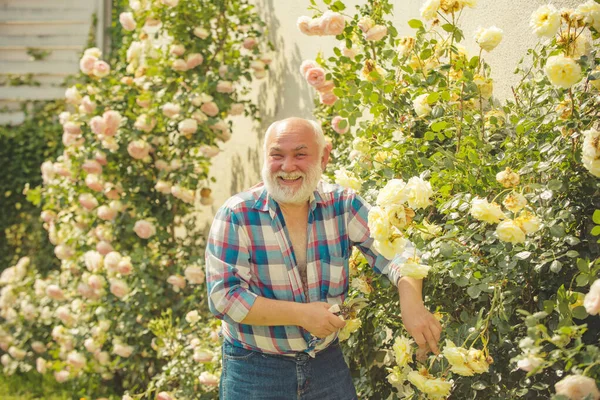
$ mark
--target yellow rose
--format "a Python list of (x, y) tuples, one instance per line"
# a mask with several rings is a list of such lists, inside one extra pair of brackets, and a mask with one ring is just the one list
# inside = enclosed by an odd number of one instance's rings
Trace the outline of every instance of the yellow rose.
[(472, 348), (468, 350), (467, 358), (467, 362), (469, 367), (476, 373), (480, 374), (486, 372), (488, 372), (489, 366), (487, 359), (483, 351), (476, 349)]
[(448, 382), (441, 378), (437, 378), (435, 379), (431, 379), (427, 380), (424, 392), (428, 395), (430, 399), (443, 399), (447, 398), (450, 394), (452, 387), (452, 382)]
[(370, 236), (377, 241), (387, 241), (390, 235), (391, 229), (387, 214), (383, 208), (376, 206), (370, 209), (368, 215), (368, 225), (370, 232)]
[(399, 42), (398, 52), (401, 57), (407, 56), (414, 48), (415, 44), (415, 38), (410, 36), (403, 36), (405, 37), (400, 37)]
[(541, 226), (541, 222), (539, 218), (530, 212), (525, 211), (520, 214), (518, 218), (515, 219), (515, 223), (527, 234), (531, 234), (539, 230)]
[(420, 10), (421, 15), (423, 19), (430, 20), (436, 18), (438, 10), (439, 10), (440, 6), (440, 0), (427, 0), (423, 5)]
[(402, 205), (398, 206), (392, 207), (386, 207), (388, 219), (392, 225), (399, 229), (404, 229), (412, 222), (412, 218), (416, 215), (413, 210)]
[(574, 59), (560, 55), (549, 57), (544, 68), (546, 74), (552, 84), (563, 89), (567, 89), (579, 82), (582, 76), (581, 73), (581, 68)]
[(339, 170), (335, 171), (335, 182), (340, 185), (344, 187), (352, 189), (356, 191), (359, 191), (362, 185), (361, 181), (355, 177), (352, 173), (348, 171), (344, 168), (340, 168)]
[(566, 120), (570, 118), (572, 114), (572, 103), (570, 99), (568, 99), (560, 102), (555, 108), (555, 110), (558, 115), (560, 119)]
[(399, 269), (402, 276), (406, 276), (411, 277), (417, 279), (421, 279), (426, 277), (431, 267), (423, 264), (418, 263), (421, 260), (417, 257), (413, 257), (415, 258), (410, 258), (404, 263), (400, 265)]
[(365, 279), (364, 277), (356, 277), (351, 280), (351, 287), (367, 295), (371, 293), (372, 292), (372, 288), (369, 284)]
[(374, 245), (375, 249), (382, 255), (386, 258), (390, 260), (394, 258), (396, 254), (399, 254), (403, 252), (407, 244), (407, 240), (399, 235), (395, 235), (391, 240), (387, 240), (383, 241), (375, 240)]
[(383, 207), (392, 206), (396, 206), (400, 205), (405, 202), (407, 198), (406, 193), (404, 190), (406, 183), (401, 179), (393, 179), (388, 181), (385, 187), (381, 189), (376, 200), (376, 204)]
[(521, 194), (516, 192), (513, 192), (504, 199), (503, 204), (506, 208), (514, 213), (518, 212), (522, 209), (527, 205), (527, 201), (525, 197)]
[(415, 112), (416, 113), (418, 117), (424, 117), (428, 115), (432, 112), (432, 109), (427, 100), (427, 99), (429, 95), (426, 93), (419, 96), (413, 100), (413, 105)]
[(507, 167), (504, 171), (499, 172), (496, 176), (496, 180), (500, 183), (506, 188), (513, 187), (518, 185), (520, 181), (520, 176)]
[(419, 177), (411, 177), (407, 183), (404, 189), (406, 192), (407, 200), (409, 207), (414, 209), (425, 208), (432, 204), (430, 197), (434, 194), (430, 183), (424, 180)]
[(447, 359), (451, 366), (451, 370), (452, 372), (462, 376), (472, 376), (474, 372), (467, 364), (467, 357), (468, 353), (467, 350), (461, 347), (457, 347), (453, 342), (447, 339), (446, 344), (442, 352), (443, 356)]
[(486, 51), (492, 51), (501, 41), (503, 37), (503, 31), (495, 26), (486, 29), (480, 28), (476, 32), (474, 38), (481, 48)]
[(429, 223), (427, 220), (423, 220), (423, 226), (427, 231), (427, 233), (423, 232), (420, 233), (423, 240), (428, 240), (434, 237), (439, 236), (442, 232), (442, 227), (433, 223)]
[(416, 371), (411, 371), (407, 376), (407, 380), (411, 383), (418, 389), (423, 392), (425, 392), (425, 389), (427, 384), (428, 378), (420, 373)]
[(476, 198), (472, 200), (472, 205), (470, 213), (473, 217), (481, 221), (489, 223), (497, 223), (506, 218), (499, 205), (495, 203), (490, 203), (485, 199)]
[(483, 99), (488, 99), (492, 97), (493, 91), (493, 80), (490, 78), (486, 78), (478, 74), (474, 76), (473, 80), (477, 87), (480, 94)]
[(415, 342), (411, 339), (402, 336), (396, 338), (394, 342), (393, 348), (397, 365), (402, 367), (407, 365), (412, 361), (413, 353), (413, 349), (412, 345)]
[(532, 15), (530, 21), (530, 26), (535, 34), (540, 37), (542, 36), (553, 37), (557, 32), (560, 26), (561, 22), (560, 14), (553, 5), (541, 5)]
[(497, 237), (502, 241), (509, 242), (514, 244), (519, 243), (523, 243), (525, 240), (525, 232), (512, 220), (506, 220), (499, 223), (496, 229)]
[(351, 334), (358, 330), (361, 326), (362, 323), (360, 319), (356, 318), (358, 319), (352, 319), (346, 320), (346, 325), (339, 331), (338, 335), (338, 339), (341, 341), (347, 340)]

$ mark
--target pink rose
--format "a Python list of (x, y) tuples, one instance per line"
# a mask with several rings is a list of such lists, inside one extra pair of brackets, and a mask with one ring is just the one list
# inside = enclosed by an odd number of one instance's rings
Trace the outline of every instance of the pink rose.
[(270, 65), (272, 63), (273, 59), (271, 55), (267, 55), (265, 54), (260, 57), (260, 61), (261, 61), (266, 65)]
[(127, 150), (130, 156), (135, 159), (141, 160), (148, 156), (151, 149), (149, 144), (143, 140), (135, 140), (128, 144)]
[(203, 56), (201, 54), (197, 53), (191, 53), (187, 58), (186, 64), (188, 69), (192, 69), (196, 67), (201, 64), (202, 64), (203, 60)]
[(66, 132), (65, 132), (62, 137), (62, 141), (65, 147), (79, 147), (84, 143), (85, 139), (79, 135), (73, 135)]
[(317, 67), (316, 68), (312, 68), (307, 70), (304, 76), (308, 84), (314, 87), (322, 85), (325, 81), (325, 73), (324, 69)]
[(264, 62), (260, 60), (255, 60), (250, 63), (250, 68), (254, 70), (255, 71), (264, 71), (266, 66)]
[(97, 290), (101, 289), (105, 285), (106, 281), (105, 281), (104, 277), (103, 277), (99, 275), (91, 275), (88, 279), (88, 284), (92, 289)]
[(185, 52), (185, 48), (183, 45), (179, 44), (177, 45), (171, 45), (170, 48), (170, 54), (177, 56), (180, 56), (184, 54)]
[(90, 114), (94, 112), (96, 108), (96, 103), (92, 102), (89, 96), (85, 96), (82, 100), (81, 104), (79, 108), (80, 111), (87, 114)]
[(77, 105), (81, 102), (82, 98), (81, 94), (78, 92), (77, 88), (73, 86), (74, 87), (67, 88), (65, 92), (65, 98), (67, 103)]
[(320, 28), (324, 35), (339, 35), (344, 32), (345, 24), (345, 20), (343, 16), (339, 13), (328, 10), (322, 15), (321, 20)]
[(101, 241), (96, 245), (96, 249), (102, 256), (106, 255), (110, 253), (115, 250), (114, 249), (113, 247), (109, 242), (105, 241)]
[(586, 312), (590, 315), (597, 315), (600, 311), (600, 279), (596, 279), (591, 286), (589, 291), (586, 295), (584, 299), (584, 305)]
[(144, 108), (149, 108), (150, 104), (151, 106), (151, 101), (148, 99), (146, 99), (136, 98), (136, 104), (141, 107)]
[(198, 127), (197, 121), (193, 119), (185, 119), (179, 123), (178, 126), (178, 130), (181, 134), (186, 136), (194, 133), (197, 131)]
[(219, 382), (219, 378), (214, 375), (206, 371), (203, 371), (199, 377), (199, 382), (202, 384), (209, 386), (217, 386)]
[(214, 102), (210, 101), (203, 104), (200, 108), (201, 111), (207, 115), (211, 117), (212, 117), (216, 116), (219, 112), (218, 106)]
[(195, 197), (195, 192), (192, 190), (184, 188), (178, 185), (176, 185), (171, 187), (171, 194), (175, 197), (189, 204), (193, 204)]
[(555, 384), (556, 394), (565, 396), (572, 400), (582, 400), (591, 396), (591, 399), (596, 400), (600, 400), (600, 392), (597, 387), (595, 380), (592, 378), (580, 375), (570, 375)]
[(106, 155), (102, 152), (98, 151), (96, 153), (95, 151), (94, 157), (97, 162), (102, 165), (106, 165), (107, 163)]
[(82, 169), (86, 172), (92, 174), (101, 174), (102, 172), (102, 166), (95, 160), (87, 160), (82, 164)]
[(77, 135), (81, 134), (81, 129), (79, 124), (78, 123), (70, 122), (66, 122), (63, 126), (64, 131), (68, 133), (73, 135)]
[(332, 91), (335, 87), (335, 85), (333, 81), (331, 80), (327, 80), (329, 81), (324, 81), (321, 85), (315, 86), (315, 89), (320, 92), (328, 92)]
[(112, 251), (106, 255), (104, 259), (104, 266), (110, 271), (116, 271), (119, 263), (123, 260), (121, 254), (115, 251)]
[(125, 296), (129, 293), (129, 288), (127, 284), (127, 283), (122, 280), (118, 279), (111, 279), (110, 282), (110, 292), (114, 295), (119, 298), (123, 298)]
[(58, 383), (62, 383), (66, 382), (69, 378), (70, 376), (69, 372), (65, 370), (60, 370), (62, 371), (56, 371), (54, 372), (54, 376), (56, 380)]
[(179, 0), (161, 0), (162, 3), (167, 6), (172, 8), (173, 7), (177, 6), (179, 2)]
[(46, 210), (41, 212), (41, 218), (44, 222), (48, 223), (54, 221), (56, 217), (56, 213), (50, 210)]
[(158, 180), (154, 188), (159, 192), (165, 194), (171, 194), (171, 184), (168, 182)]
[(195, 361), (199, 363), (206, 363), (211, 362), (214, 356), (215, 355), (207, 351), (199, 350), (201, 351), (195, 351), (193, 355), (194, 362)]
[(367, 32), (364, 36), (367, 41), (377, 41), (383, 39), (387, 34), (387, 27), (382, 25), (375, 25), (367, 31)]
[(147, 239), (154, 235), (156, 232), (156, 230), (154, 226), (151, 222), (144, 220), (138, 220), (135, 224), (133, 229), (136, 234), (141, 238), (143, 239)]
[(87, 176), (86, 175), (85, 182), (86, 186), (92, 190), (96, 191), (97, 192), (101, 192), (103, 189), (103, 184), (99, 179), (97, 175), (91, 174)]
[(320, 93), (320, 100), (322, 104), (327, 105), (332, 105), (337, 101), (338, 97), (332, 92), (326, 92), (324, 93)]
[(205, 157), (210, 158), (214, 157), (219, 154), (220, 150), (219, 148), (215, 146), (204, 145), (200, 147), (200, 151)]
[(195, 266), (190, 266), (185, 269), (184, 274), (186, 278), (189, 282), (191, 284), (200, 284), (204, 283), (205, 279), (205, 274), (203, 268)]
[(245, 38), (242, 44), (242, 46), (246, 49), (250, 50), (254, 48), (257, 44), (257, 42), (256, 38), (252, 37), (247, 37), (249, 38)]
[(204, 28), (200, 27), (196, 27), (195, 29), (194, 27), (193, 34), (196, 36), (201, 39), (206, 39), (209, 35), (210, 33)]
[(309, 36), (323, 36), (324, 32), (321, 25), (321, 18), (315, 18), (310, 21), (308, 26)]
[(219, 76), (224, 79), (227, 74), (229, 69), (227, 65), (221, 65), (218, 70)]
[(307, 16), (302, 16), (298, 18), (297, 22), (297, 26), (298, 28), (301, 32), (302, 33), (306, 35), (310, 35), (309, 24), (310, 26), (311, 18)]
[(186, 284), (186, 280), (180, 275), (172, 275), (168, 277), (167, 282), (172, 285), (181, 289), (185, 288)]
[(121, 191), (116, 188), (108, 187), (107, 189), (105, 186), (105, 193), (104, 193), (107, 198), (111, 200), (119, 200)]
[(81, 72), (87, 75), (93, 73), (94, 67), (96, 62), (98, 61), (97, 57), (96, 57), (89, 55), (84, 55), (80, 60), (80, 64), (79, 62)]
[(174, 398), (173, 397), (169, 395), (169, 393), (163, 391), (163, 392), (158, 393), (156, 397), (156, 400), (174, 400)]
[(103, 220), (108, 221), (114, 220), (117, 214), (117, 211), (105, 205), (103, 205), (98, 208), (97, 213), (98, 217)]
[(346, 57), (347, 57), (353, 60), (356, 56), (358, 53), (357, 49), (353, 47), (349, 48), (346, 48), (344, 45), (342, 49), (342, 54)]
[[(350, 127), (349, 126), (348, 120), (339, 116), (335, 116), (332, 120), (332, 127), (334, 131), (340, 134), (344, 134), (348, 132)], [(344, 128), (340, 128), (340, 123), (344, 120), (346, 124)]]
[(216, 91), (220, 93), (231, 93), (235, 90), (234, 89), (232, 82), (228, 81), (219, 81), (216, 87)]
[(317, 68), (320, 66), (315, 62), (317, 61), (310, 60), (306, 60), (304, 61), (303, 61), (300, 67), (300, 71), (303, 76), (305, 76), (307, 71), (313, 68)]
[(186, 61), (182, 59), (175, 59), (172, 64), (172, 68), (177, 71), (186, 71), (189, 69)]
[(140, 114), (142, 115), (139, 115), (134, 124), (134, 127), (147, 133), (151, 132), (154, 128), (156, 124), (156, 119), (152, 118), (151, 118), (145, 114)]
[(54, 300), (64, 300), (65, 298), (64, 294), (62, 290), (58, 285), (52, 284), (47, 286), (45, 291), (47, 296)]
[(106, 127), (104, 134), (108, 136), (114, 136), (117, 132), (121, 122), (123, 118), (119, 112), (112, 110), (104, 112), (103, 117)]
[(365, 16), (359, 20), (358, 24), (359, 29), (361, 29), (363, 33), (367, 33), (375, 24), (373, 20), (369, 17)]
[(136, 22), (133, 16), (133, 13), (129, 12), (124, 12), (119, 15), (119, 20), (123, 28), (124, 29), (128, 31), (133, 31), (136, 27)]
[(210, 130), (211, 129), (214, 131), (226, 131), (229, 129), (228, 125), (225, 121), (221, 120), (216, 123), (210, 126)]
[(46, 370), (46, 360), (40, 357), (36, 359), (36, 370), (41, 374), (45, 374)]
[(110, 66), (104, 61), (96, 61), (93, 68), (93, 74), (97, 77), (102, 78), (106, 76), (110, 73)]
[(98, 202), (96, 198), (91, 194), (87, 193), (83, 194), (81, 194), (78, 199), (81, 206), (85, 208), (86, 210), (90, 211), (97, 207), (98, 206)]
[(179, 114), (181, 109), (180, 106), (172, 103), (165, 103), (162, 108), (163, 114), (169, 118), (173, 118)]
[(117, 270), (120, 274), (125, 275), (125, 276), (131, 274), (133, 271), (133, 267), (130, 261), (129, 257), (127, 257), (120, 261), (118, 265)]

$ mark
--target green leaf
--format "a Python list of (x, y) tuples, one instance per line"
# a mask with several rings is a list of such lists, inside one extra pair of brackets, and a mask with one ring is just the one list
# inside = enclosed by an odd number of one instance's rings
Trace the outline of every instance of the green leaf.
[(574, 258), (579, 256), (579, 252), (574, 250), (570, 250), (566, 252), (566, 256), (570, 258)]
[(600, 210), (595, 210), (593, 216), (593, 222), (596, 224), (600, 225)]
[(339, 125), (338, 123), (339, 128), (344, 129), (348, 126), (348, 121), (346, 119), (342, 119), (339, 123)]
[(556, 180), (551, 180), (548, 184), (548, 188), (552, 190), (559, 190), (562, 186), (562, 181), (558, 180), (554, 179)]
[(589, 273), (590, 269), (588, 260), (584, 259), (578, 259), (577, 261), (577, 265), (578, 269), (582, 272)]
[(594, 236), (599, 236), (600, 234), (600, 225), (597, 226), (596, 226), (591, 230), (591, 234)]
[(440, 93), (438, 92), (433, 92), (428, 95), (427, 100), (428, 104), (432, 104), (436, 102), (439, 98), (440, 97)]
[(589, 282), (589, 275), (587, 274), (582, 274), (584, 273), (577, 275), (576, 282), (577, 286), (580, 287), (587, 286)]
[(431, 125), (431, 128), (433, 132), (439, 132), (445, 128), (448, 124), (447, 122), (443, 121), (438, 121)]
[(555, 260), (551, 263), (550, 268), (550, 270), (555, 273), (559, 273), (562, 268), (562, 264), (563, 265), (560, 261), (556, 260)]
[(577, 306), (579, 307), (575, 307), (572, 311), (573, 317), (582, 320), (580, 319), (584, 319), (588, 317), (588, 314), (583, 306)]
[(481, 290), (478, 285), (476, 286), (470, 286), (467, 290), (467, 294), (472, 298), (478, 298), (481, 292)]
[(523, 251), (516, 254), (515, 257), (521, 260), (525, 260), (530, 257), (532, 253), (528, 251)]
[(451, 23), (447, 23), (443, 25), (442, 26), (442, 30), (443, 28), (446, 32), (450, 32), (454, 31), (455, 28), (454, 25), (450, 24)]
[(426, 60), (430, 58), (432, 54), (432, 50), (428, 48), (427, 48), (422, 51), (421, 52), (419, 56), (421, 60)]
[(415, 29), (419, 29), (423, 27), (423, 22), (417, 19), (412, 19), (408, 21), (408, 24), (411, 28)]
[(332, 6), (332, 8), (335, 8), (335, 11), (341, 11), (345, 9), (346, 7), (344, 3), (338, 0)]
[(435, 134), (431, 131), (427, 131), (424, 136), (425, 140), (430, 141), (435, 139)]

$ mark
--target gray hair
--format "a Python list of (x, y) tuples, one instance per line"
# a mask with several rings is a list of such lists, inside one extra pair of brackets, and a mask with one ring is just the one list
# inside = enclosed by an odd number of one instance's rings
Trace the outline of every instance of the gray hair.
[[(311, 125), (318, 146), (320, 155), (322, 154), (326, 146), (326, 142), (324, 134), (320, 123), (314, 120), (303, 119)], [(265, 134), (263, 148), (265, 155), (267, 151), (267, 145), (270, 135), (274, 132), (277, 125), (286, 120), (285, 119), (273, 122), (267, 129)]]

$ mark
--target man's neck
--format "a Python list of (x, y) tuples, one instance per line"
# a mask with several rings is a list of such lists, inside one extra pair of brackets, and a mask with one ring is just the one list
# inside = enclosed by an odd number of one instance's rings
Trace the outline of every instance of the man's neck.
[(305, 215), (308, 209), (309, 204), (307, 199), (307, 201), (302, 203), (279, 203), (279, 205), (283, 213), (287, 215), (300, 215), (304, 214)]

